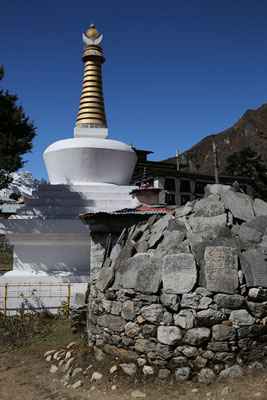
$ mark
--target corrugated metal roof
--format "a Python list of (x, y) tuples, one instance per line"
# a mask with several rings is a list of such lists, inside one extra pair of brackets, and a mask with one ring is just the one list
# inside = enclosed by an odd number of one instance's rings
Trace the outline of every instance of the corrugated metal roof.
[(140, 208), (130, 209), (125, 209), (108, 212), (101, 212), (91, 213), (81, 214), (80, 217), (84, 218), (99, 215), (127, 215), (132, 214), (136, 215), (151, 214), (167, 214), (173, 211), (173, 210), (165, 208), (166, 207), (138, 207)]

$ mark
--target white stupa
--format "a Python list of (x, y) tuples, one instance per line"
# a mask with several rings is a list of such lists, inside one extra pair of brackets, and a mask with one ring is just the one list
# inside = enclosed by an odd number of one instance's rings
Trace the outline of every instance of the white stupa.
[(84, 290), (89, 280), (90, 272), (89, 260), (90, 254), (90, 238), (88, 230), (78, 219), (79, 214), (101, 211), (109, 211), (132, 207), (132, 198), (129, 194), (133, 187), (128, 186), (135, 166), (137, 157), (132, 148), (121, 142), (108, 139), (108, 130), (106, 121), (103, 97), (101, 65), (105, 60), (100, 46), (103, 36), (99, 37), (97, 29), (92, 25), (83, 38), (85, 45), (82, 59), (85, 64), (83, 85), (79, 111), (73, 138), (58, 141), (50, 145), (44, 152), (44, 158), (50, 182), (46, 185), (40, 185), (38, 191), (33, 192), (32, 199), (26, 201), (25, 206), (19, 209), (18, 213), (6, 220), (0, 220), (0, 233), (5, 234), (10, 243), (14, 245), (14, 259), (13, 270), (0, 277), (0, 283), (32, 283), (43, 282), (47, 283), (72, 282), (74, 291)]

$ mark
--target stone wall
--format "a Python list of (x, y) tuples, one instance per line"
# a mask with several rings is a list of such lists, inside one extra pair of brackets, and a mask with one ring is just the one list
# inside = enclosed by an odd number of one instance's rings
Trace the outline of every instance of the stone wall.
[(101, 348), (107, 353), (125, 359), (136, 361), (139, 365), (152, 364), (172, 370), (186, 378), (197, 371), (212, 376), (230, 366), (263, 358), (267, 353), (267, 204), (260, 200), (253, 200), (236, 189), (220, 185), (210, 185), (207, 189), (207, 197), (187, 204), (162, 217), (154, 215), (145, 222), (141, 222), (129, 229), (113, 248), (111, 258), (107, 258), (91, 282), (88, 307), (88, 329), (89, 345)]
[(3, 253), (11, 253), (13, 250), (13, 246), (9, 244), (7, 240), (5, 239), (5, 235), (0, 234), (0, 252)]

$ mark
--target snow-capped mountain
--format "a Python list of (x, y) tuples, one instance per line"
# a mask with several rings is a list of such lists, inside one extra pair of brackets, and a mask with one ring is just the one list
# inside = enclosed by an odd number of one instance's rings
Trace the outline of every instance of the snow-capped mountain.
[(9, 197), (10, 194), (13, 193), (21, 194), (25, 196), (31, 196), (33, 190), (37, 190), (40, 183), (47, 183), (44, 178), (39, 181), (40, 180), (34, 178), (32, 174), (28, 171), (22, 171), (18, 172), (10, 173), (13, 178), (13, 179), (12, 183), (5, 189), (1, 190), (0, 193), (6, 197)]

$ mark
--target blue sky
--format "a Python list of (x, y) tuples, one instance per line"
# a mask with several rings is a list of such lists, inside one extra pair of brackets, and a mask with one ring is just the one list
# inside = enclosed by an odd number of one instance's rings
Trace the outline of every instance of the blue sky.
[(266, 77), (267, 63), (267, 0), (243, 0), (111, 0), (91, 1), (75, 0), (14, 0), (1, 2), (0, 45), (0, 63), (5, 65), (5, 77), (2, 86), (17, 94), (25, 110), (38, 128), (32, 153), (26, 155), (25, 159), (29, 160), (23, 169), (31, 171), (36, 178), (47, 177), (42, 155), (43, 151), (54, 141), (72, 137), (79, 105), (83, 74), (83, 65), (81, 58), (83, 52), (82, 33), (86, 31), (92, 21), (103, 35), (103, 51), (106, 61), (103, 67), (103, 87), (110, 138), (129, 143), (131, 138), (135, 147), (155, 151), (150, 159), (163, 159), (175, 155), (176, 147), (182, 153), (207, 135), (220, 132), (234, 124), (248, 108), (256, 109), (267, 101), (267, 81)]

